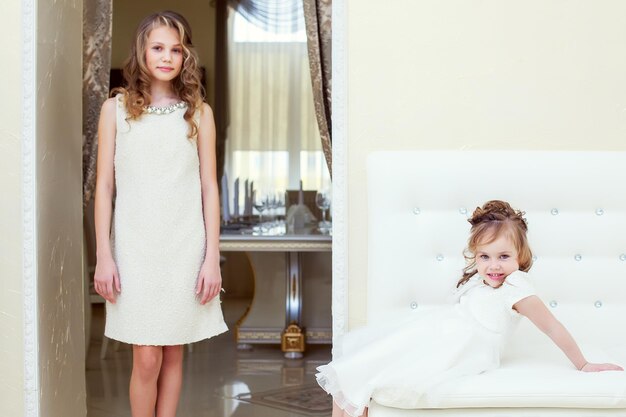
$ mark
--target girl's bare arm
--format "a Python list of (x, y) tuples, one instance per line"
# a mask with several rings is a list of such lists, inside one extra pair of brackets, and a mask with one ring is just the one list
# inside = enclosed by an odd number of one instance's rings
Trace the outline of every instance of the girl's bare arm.
[(110, 302), (115, 302), (115, 294), (114, 287), (119, 293), (120, 289), (119, 278), (112, 254), (110, 240), (112, 205), (115, 184), (114, 177), (114, 165), (116, 122), (116, 102), (114, 98), (110, 98), (102, 105), (98, 128), (98, 142), (97, 171), (95, 192), (94, 213), (96, 240), (96, 253), (97, 257), (96, 272), (94, 278), (94, 283), (97, 292)]
[(620, 367), (612, 364), (600, 364), (588, 363), (574, 339), (568, 331), (554, 316), (548, 309), (539, 297), (533, 295), (525, 298), (517, 302), (513, 307), (516, 310), (521, 314), (527, 317), (559, 347), (565, 354), (578, 370), (589, 371), (618, 370), (624, 370)]
[(219, 267), (220, 256), (219, 251), (220, 217), (219, 194), (216, 175), (216, 134), (212, 110), (205, 102), (201, 108), (200, 124), (198, 134), (198, 151), (199, 155), (203, 211), (206, 235), (206, 247), (205, 260), (198, 281), (196, 292), (202, 293), (201, 300), (202, 304), (215, 297), (221, 289), (221, 275)]

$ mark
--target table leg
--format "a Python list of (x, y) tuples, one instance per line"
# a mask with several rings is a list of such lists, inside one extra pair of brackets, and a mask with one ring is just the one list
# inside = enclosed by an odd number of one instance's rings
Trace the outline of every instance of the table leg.
[(303, 357), (303, 353), (305, 349), (304, 333), (301, 327), (302, 301), (302, 284), (300, 252), (287, 252), (286, 256), (288, 276), (287, 275), (286, 302), (286, 328), (282, 335), (281, 346), (286, 358), (291, 359), (298, 359)]

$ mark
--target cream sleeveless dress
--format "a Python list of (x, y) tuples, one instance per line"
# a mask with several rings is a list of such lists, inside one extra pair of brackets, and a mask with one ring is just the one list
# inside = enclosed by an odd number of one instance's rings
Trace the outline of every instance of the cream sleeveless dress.
[(206, 242), (202, 205), (198, 155), (196, 141), (187, 138), (188, 124), (183, 118), (186, 108), (180, 107), (167, 114), (144, 113), (138, 120), (128, 122), (122, 94), (116, 97), (115, 179), (116, 189), (111, 238), (113, 254), (120, 275), (121, 291), (115, 304), (107, 302), (105, 336), (127, 343), (142, 345), (174, 345), (190, 343), (217, 335), (227, 330), (222, 314), (219, 296), (202, 306), (194, 291), (204, 258)]

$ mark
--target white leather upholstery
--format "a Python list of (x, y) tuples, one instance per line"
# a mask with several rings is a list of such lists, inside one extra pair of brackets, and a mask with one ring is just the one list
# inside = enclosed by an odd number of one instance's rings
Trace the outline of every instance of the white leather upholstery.
[[(446, 302), (464, 264), (462, 254), (470, 227), (467, 218), (476, 207), (491, 199), (505, 200), (525, 212), (529, 225), (529, 238), (536, 260), (531, 270), (538, 293), (579, 342), (589, 361), (613, 361), (626, 367), (626, 274), (626, 152), (499, 151), (404, 151), (372, 153), (368, 161), (368, 323), (392, 321), (430, 306)], [(453, 408), (449, 414), (444, 410), (401, 411), (373, 404), (371, 417), (409, 415), (457, 415), (462, 410), (470, 415), (601, 415), (626, 415), (626, 373), (587, 374), (578, 371), (546, 336), (525, 319), (516, 332), (504, 356), (500, 369), (446, 385), (443, 406)], [(420, 404), (408, 399), (405, 403), (393, 405), (419, 409)], [(516, 407), (512, 414), (503, 414), (502, 407)], [(477, 406), (482, 413), (471, 414)]]

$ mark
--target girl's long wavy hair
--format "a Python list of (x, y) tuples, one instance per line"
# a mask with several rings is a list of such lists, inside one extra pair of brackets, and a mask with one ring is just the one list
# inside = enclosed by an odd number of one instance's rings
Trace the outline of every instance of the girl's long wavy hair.
[(183, 53), (183, 61), (180, 74), (172, 82), (173, 90), (187, 106), (184, 118), (189, 124), (188, 138), (196, 138), (198, 131), (198, 127), (194, 117), (195, 112), (201, 107), (204, 97), (204, 88), (201, 83), (201, 77), (197, 53), (192, 43), (190, 26), (186, 19), (178, 13), (171, 11), (164, 11), (155, 13), (144, 18), (137, 28), (130, 54), (124, 65), (123, 74), (126, 84), (124, 88), (117, 88), (112, 91), (112, 96), (122, 92), (129, 120), (137, 120), (144, 113), (144, 107), (151, 103), (150, 89), (151, 77), (145, 61), (147, 38), (153, 29), (164, 26), (175, 29), (179, 32)]
[(514, 209), (506, 202), (498, 200), (487, 201), (482, 207), (477, 207), (468, 221), (472, 224), (467, 247), (463, 253), (466, 260), (466, 266), (463, 270), (462, 278), (457, 282), (457, 288), (465, 283), (477, 273), (475, 254), (478, 246), (491, 243), (497, 239), (504, 233), (512, 242), (518, 254), (519, 270), (527, 272), (532, 267), (532, 253), (528, 243), (527, 234), (528, 229), (526, 219), (522, 216), (526, 213)]

